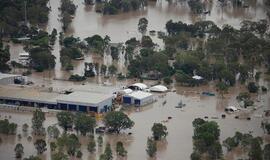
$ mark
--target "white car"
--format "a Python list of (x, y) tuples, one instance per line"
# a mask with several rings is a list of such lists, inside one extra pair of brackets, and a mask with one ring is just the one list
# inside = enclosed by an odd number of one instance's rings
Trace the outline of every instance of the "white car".
[(232, 113), (239, 111), (239, 109), (234, 106), (229, 106), (225, 108), (226, 113), (227, 112)]

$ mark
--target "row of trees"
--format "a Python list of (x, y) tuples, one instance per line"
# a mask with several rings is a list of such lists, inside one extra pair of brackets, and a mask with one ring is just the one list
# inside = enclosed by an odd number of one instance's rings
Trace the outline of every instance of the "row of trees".
[[(89, 135), (89, 141), (87, 147), (88, 151), (91, 153), (95, 152), (96, 148), (96, 142), (94, 136), (94, 128), (96, 124), (95, 118), (82, 113), (62, 112), (57, 113), (58, 124), (64, 131), (62, 135), (56, 125), (49, 126), (47, 129), (48, 134), (50, 143), (51, 155), (53, 160), (64, 159), (68, 159), (68, 157), (74, 157), (80, 158), (82, 157), (82, 153), (80, 149), (81, 145), (78, 137), (74, 134), (70, 134), (68, 131), (73, 128), (79, 133), (84, 136)], [(108, 130), (118, 133), (122, 130), (130, 128), (134, 125), (134, 122), (129, 119), (127, 115), (122, 112), (111, 112), (106, 114), (104, 118), (104, 123)], [(45, 121), (45, 113), (38, 109), (33, 112), (32, 125), (33, 135), (45, 136), (46, 132), (43, 126), (43, 122)], [(34, 145), (38, 154), (41, 154), (47, 150), (47, 142), (42, 138), (35, 140)], [(128, 154), (124, 147), (123, 143), (120, 140), (116, 145), (116, 150), (117, 156), (124, 157)], [(110, 144), (106, 144), (105, 151), (100, 157), (106, 160), (112, 158), (112, 153), (111, 149)], [(24, 152), (24, 148), (22, 144), (18, 143), (14, 148), (15, 154), (17, 158), (21, 158)], [(103, 147), (103, 137), (100, 135), (97, 139), (98, 147)], [(27, 132), (28, 125), (24, 124), (22, 128), (24, 132)]]
[(249, 159), (264, 160), (269, 159), (270, 157), (270, 144), (266, 144), (264, 145), (264, 149), (262, 149), (263, 141), (261, 137), (254, 137), (250, 134), (236, 132), (234, 136), (233, 137), (229, 137), (223, 141), (223, 145), (227, 148), (227, 151), (232, 151), (234, 148), (239, 147), (246, 152), (248, 152)]
[[(147, 7), (147, 1), (145, 0), (118, 0), (106, 1), (104, 2), (99, 0), (94, 2), (96, 2), (96, 12), (101, 12), (104, 14), (116, 14), (120, 12), (127, 12), (132, 10), (136, 10), (144, 8), (146, 5)], [(85, 4), (90, 5), (88, 4), (93, 4), (93, 0), (85, 0)]]

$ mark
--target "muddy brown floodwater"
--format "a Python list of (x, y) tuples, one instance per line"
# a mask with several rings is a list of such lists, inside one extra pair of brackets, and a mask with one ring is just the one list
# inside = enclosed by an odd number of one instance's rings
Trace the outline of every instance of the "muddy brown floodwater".
[[(227, 114), (225, 119), (221, 119), (221, 114), (224, 114), (224, 108), (229, 105), (239, 105), (235, 99), (239, 92), (245, 91), (245, 87), (239, 84), (229, 90), (230, 94), (226, 94), (222, 99), (220, 96), (207, 97), (200, 94), (203, 91), (210, 91), (215, 92), (214, 87), (212, 84), (206, 86), (190, 88), (175, 86), (176, 92), (169, 92), (165, 94), (155, 94), (157, 101), (150, 105), (141, 108), (139, 111), (132, 107), (125, 109), (125, 111), (135, 123), (134, 127), (121, 133), (120, 135), (105, 135), (105, 143), (109, 141), (114, 149), (118, 140), (123, 141), (125, 147), (128, 151), (128, 160), (148, 159), (145, 149), (146, 149), (146, 145), (147, 137), (151, 136), (151, 128), (154, 122), (162, 122), (167, 126), (169, 134), (166, 139), (158, 143), (158, 150), (156, 159), (161, 160), (173, 160), (177, 159), (182, 160), (188, 160), (192, 150), (192, 139), (193, 131), (192, 122), (195, 118), (208, 116), (208, 120), (216, 121), (220, 125), (221, 134), (220, 138), (221, 142), (229, 136), (233, 136), (236, 131), (239, 131), (245, 133), (251, 133), (255, 136), (261, 136), (265, 137), (263, 130), (259, 127), (263, 118), (257, 115), (262, 115), (264, 110), (269, 110), (270, 94), (260, 94), (259, 96), (253, 95), (254, 99), (258, 99), (261, 101), (256, 101), (256, 106), (262, 106), (258, 110), (251, 112), (247, 112), (247, 115), (251, 117), (250, 121), (243, 119), (236, 119), (234, 118), (236, 114)], [(33, 141), (29, 142), (28, 143), (26, 134), (22, 134), (23, 138), (20, 140), (15, 136), (6, 136), (0, 135), (3, 141), (0, 147), (0, 159), (11, 159), (15, 156), (13, 150), (16, 143), (23, 143), (25, 150), (24, 156), (28, 156), (36, 153), (34, 148)], [(15, 113), (4, 111), (0, 111), (1, 119), (11, 116), (10, 121), (19, 124), (18, 133), (21, 133), (21, 126), (25, 123), (31, 124), (31, 113)], [(101, 147), (94, 155), (87, 152), (87, 137), (81, 137), (80, 140), (82, 144), (83, 159), (95, 159), (103, 152)], [(225, 159), (230, 160), (245, 156), (241, 154), (241, 150), (236, 150), (227, 154), (225, 152)], [(47, 116), (44, 126), (47, 127), (50, 125), (58, 123), (55, 116)], [(187, 106), (182, 109), (177, 109), (175, 107), (181, 99)], [(41, 157), (44, 159), (50, 159), (50, 153), (49, 148)], [(107, 90), (112, 90), (117, 89), (117, 87), (107, 87)], [(260, 82), (267, 86), (270, 87), (269, 83), (265, 82)], [(166, 100), (167, 102), (164, 106), (162, 103)], [(133, 135), (127, 135), (130, 131)], [(168, 120), (169, 115), (172, 119)], [(28, 134), (29, 136), (31, 131), (29, 130)]]
[[(186, 23), (193, 23), (200, 20), (210, 20), (214, 22), (220, 27), (226, 24), (232, 25), (234, 27), (239, 28), (241, 20), (257, 20), (266, 18), (266, 9), (263, 4), (263, 0), (249, 0), (249, 8), (240, 8), (234, 7), (230, 4), (227, 6), (222, 8), (217, 0), (213, 0), (212, 4), (207, 4), (207, 9), (211, 10), (211, 15), (206, 15), (196, 16), (191, 13), (187, 4), (181, 0), (177, 2), (172, 0), (171, 2), (164, 0), (159, 0), (156, 2), (149, 2), (148, 7), (143, 10), (124, 13), (116, 15), (103, 15), (95, 12), (95, 6), (86, 6), (83, 4), (83, 0), (77, 0), (73, 2), (77, 5), (76, 14), (66, 34), (69, 35), (73, 35), (82, 39), (99, 33), (102, 36), (109, 35), (113, 43), (124, 42), (132, 37), (140, 38), (141, 34), (137, 30), (138, 21), (141, 17), (145, 17), (149, 20), (148, 30), (165, 31), (165, 25), (167, 21), (171, 19), (175, 21), (182, 21)], [(84, 62), (104, 63), (104, 64), (109, 65), (113, 63), (117, 66), (119, 71), (125, 73), (126, 69), (124, 55), (120, 55), (120, 60), (117, 62), (112, 62), (111, 56), (98, 57), (90, 53), (86, 54), (84, 60), (74, 62), (74, 70), (69, 72), (62, 70), (60, 60), (60, 46), (57, 40), (52, 52), (56, 59), (56, 64), (55, 69), (50, 72), (50, 74), (43, 74), (33, 73), (32, 77), (33, 81), (38, 81), (43, 78), (51, 79), (55, 78), (60, 79), (66, 79), (72, 74), (83, 74)], [(59, 16), (60, 14), (59, 8), (60, 4), (60, 0), (50, 0), (48, 6), (51, 7), (47, 29), (49, 33), (55, 28), (60, 32), (62, 30)], [(19, 52), (23, 52), (23, 47), (20, 45), (10, 43), (11, 47), (11, 60), (17, 60)], [(162, 49), (163, 45), (162, 40), (157, 38), (157, 36), (151, 36), (154, 42), (158, 44)]]
[[(206, 86), (190, 88), (175, 86), (176, 92), (170, 92), (163, 96), (156, 94), (157, 102), (144, 107), (138, 112), (133, 107), (126, 110), (130, 117), (135, 123), (134, 127), (119, 135), (106, 135), (105, 140), (111, 142), (113, 148), (118, 140), (124, 141), (124, 145), (128, 151), (128, 160), (148, 159), (145, 149), (146, 145), (147, 137), (151, 136), (151, 128), (154, 122), (159, 122), (163, 121), (167, 127), (169, 133), (166, 139), (158, 144), (157, 160), (188, 160), (192, 150), (192, 139), (193, 131), (192, 122), (195, 118), (208, 116), (210, 120), (218, 121), (221, 131), (221, 141), (229, 136), (233, 136), (236, 130), (245, 133), (251, 132), (254, 136), (264, 136), (263, 131), (260, 127), (261, 119), (257, 115), (261, 115), (265, 109), (269, 109), (270, 94), (263, 94), (259, 96), (260, 102), (255, 102), (259, 106), (263, 106), (250, 115), (251, 121), (240, 119), (234, 119), (234, 114), (229, 115), (224, 119), (220, 119), (226, 105), (237, 105), (235, 98), (239, 92), (245, 90), (244, 87), (239, 84), (229, 90), (229, 94), (222, 98), (216, 96), (212, 97), (200, 96), (201, 91), (211, 91), (215, 92), (214, 85), (212, 84)], [(220, 27), (225, 24), (229, 24), (238, 29), (242, 20), (258, 20), (266, 17), (266, 9), (261, 0), (250, 0), (250, 7), (246, 8), (220, 7), (217, 0), (213, 0), (213, 4), (207, 6), (211, 11), (211, 15), (195, 16), (191, 14), (188, 6), (183, 2), (181, 3), (169, 2), (165, 0), (158, 0), (156, 3), (150, 2), (147, 8), (143, 10), (126, 13), (110, 16), (108, 15), (104, 16), (95, 12), (94, 6), (85, 6), (82, 0), (77, 0), (73, 2), (78, 6), (75, 17), (68, 30), (67, 35), (73, 35), (82, 39), (95, 34), (99, 34), (103, 36), (110, 35), (112, 42), (123, 42), (132, 37), (140, 38), (141, 34), (137, 30), (138, 21), (141, 17), (145, 17), (149, 20), (148, 30), (165, 31), (165, 25), (168, 20), (181, 21), (188, 23), (193, 23), (200, 20), (212, 20)], [(78, 83), (56, 80), (54, 79), (66, 79), (72, 74), (83, 74), (84, 62), (102, 63), (109, 65), (113, 63), (117, 65), (118, 70), (125, 73), (126, 69), (124, 55), (120, 55), (120, 61), (113, 62), (111, 56), (106, 55), (102, 58), (90, 53), (85, 54), (85, 60), (73, 62), (74, 66), (74, 70), (69, 72), (62, 70), (60, 60), (60, 46), (57, 39), (52, 52), (56, 59), (56, 65), (55, 69), (41, 73), (34, 72), (28, 77), (38, 85), (44, 85), (56, 89), (76, 86), (82, 89), (87, 89), (110, 93), (133, 81), (117, 81), (115, 78), (105, 79), (99, 76), (86, 80), (86, 87)], [(0, 135), (3, 141), (0, 145), (0, 160), (14, 159), (14, 148), (17, 142), (23, 143), (24, 147), (24, 157), (36, 154), (33, 143), (27, 141), (27, 136), (22, 133), (23, 137), (20, 141), (16, 136), (8, 136)], [(49, 33), (55, 28), (60, 32), (61, 31), (60, 12), (58, 8), (60, 5), (60, 0), (50, 0), (49, 5), (51, 10), (47, 27)], [(21, 133), (22, 124), (26, 123), (31, 124), (31, 113), (15, 113), (0, 110), (1, 119), (11, 116), (10, 121), (15, 122), (19, 124), (18, 133)], [(86, 148), (87, 138), (81, 136), (83, 159), (96, 159), (103, 150), (99, 148), (97, 153), (92, 155), (88, 153)], [(17, 60), (19, 53), (23, 51), (23, 46), (10, 43), (11, 60)], [(227, 160), (235, 159), (241, 156), (241, 151), (237, 151), (224, 155)], [(55, 116), (47, 116), (44, 127), (57, 123)], [(174, 108), (180, 100), (187, 104), (185, 108), (181, 109)], [(164, 43), (156, 36), (152, 36), (154, 42), (162, 47)], [(41, 157), (44, 159), (50, 159), (50, 153), (49, 148)], [(113, 85), (105, 89), (100, 87), (103, 82), (108, 82)], [(269, 82), (260, 82), (270, 88)], [(162, 104), (166, 99), (167, 103), (163, 106)], [(166, 121), (170, 115), (172, 120)], [(19, 73), (18, 69), (12, 72)], [(132, 132), (132, 135), (128, 135), (127, 132)], [(32, 132), (29, 130), (28, 135)]]

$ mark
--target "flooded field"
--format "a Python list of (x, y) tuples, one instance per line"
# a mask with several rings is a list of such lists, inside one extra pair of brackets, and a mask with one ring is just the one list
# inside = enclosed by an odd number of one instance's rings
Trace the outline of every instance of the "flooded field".
[[(200, 117), (202, 118), (209, 117), (205, 120), (212, 120), (218, 122), (221, 132), (220, 138), (221, 142), (229, 136), (233, 136), (236, 131), (239, 131), (245, 133), (252, 133), (253, 136), (264, 136), (263, 130), (260, 128), (263, 118), (257, 115), (262, 115), (264, 110), (268, 110), (269, 108), (270, 97), (269, 93), (258, 96), (254, 95), (254, 99), (258, 99), (255, 106), (261, 106), (255, 111), (250, 112), (250, 111), (233, 114), (226, 114), (226, 118), (222, 120), (221, 116), (224, 112), (224, 108), (229, 105), (239, 106), (235, 98), (239, 92), (245, 90), (244, 86), (238, 85), (230, 90), (230, 94), (226, 94), (223, 98), (217, 95), (212, 97), (200, 95), (202, 91), (214, 91), (213, 85), (199, 87), (189, 88), (175, 86), (176, 92), (169, 92), (165, 94), (157, 94), (155, 95), (157, 102), (139, 109), (139, 111), (133, 107), (125, 108), (125, 111), (135, 123), (135, 125), (132, 129), (124, 131), (119, 135), (113, 135), (109, 134), (105, 135), (105, 143), (110, 142), (113, 148), (115, 148), (116, 142), (120, 140), (123, 141), (128, 153), (128, 160), (147, 159), (148, 156), (145, 151), (147, 137), (151, 136), (151, 128), (154, 122), (162, 122), (168, 127), (168, 134), (166, 140), (159, 142), (158, 146), (157, 159), (163, 160), (166, 159), (179, 159), (184, 160), (188, 159), (193, 149), (192, 140), (193, 131), (192, 122), (195, 118)], [(0, 147), (0, 159), (12, 159), (14, 156), (14, 146), (19, 142), (23, 143), (25, 148), (25, 152), (24, 156), (35, 155), (36, 151), (33, 144), (33, 139), (31, 142), (27, 141), (27, 136), (22, 133), (21, 126), (25, 123), (31, 124), (31, 113), (17, 113), (0, 110), (1, 119), (7, 118), (11, 116), (9, 120), (19, 124), (18, 130), (17, 134), (21, 133), (23, 137), (20, 141), (17, 136), (6, 136), (0, 135), (3, 141)], [(87, 153), (87, 137), (81, 137), (80, 140), (82, 144), (83, 159), (92, 159), (102, 153), (102, 147), (94, 154)], [(224, 155), (227, 160), (235, 159), (240, 156), (241, 158), (241, 151), (237, 150)], [(47, 127), (50, 125), (58, 123), (54, 115), (47, 115), (44, 126)], [(179, 109), (175, 107), (181, 99), (186, 105), (186, 107)], [(44, 159), (50, 159), (50, 155), (49, 146), (48, 149), (41, 157)], [(235, 119), (235, 115), (244, 115), (242, 119)], [(107, 87), (106, 91), (117, 89), (117, 87)], [(251, 120), (246, 120), (246, 117), (251, 117)], [(167, 102), (164, 106), (162, 103), (166, 100)], [(130, 131), (133, 135), (127, 135)], [(169, 115), (172, 119), (168, 120)], [(30, 129), (27, 134), (30, 135)], [(264, 84), (269, 87), (268, 83)]]

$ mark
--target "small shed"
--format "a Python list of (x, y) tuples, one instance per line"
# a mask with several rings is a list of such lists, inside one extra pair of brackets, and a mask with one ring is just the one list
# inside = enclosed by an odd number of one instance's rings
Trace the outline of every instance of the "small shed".
[(152, 92), (165, 92), (169, 89), (165, 86), (161, 85), (158, 85), (151, 87), (148, 89)]
[(147, 92), (140, 91), (136, 91), (131, 93), (130, 94), (126, 95), (123, 96), (123, 103), (125, 104), (132, 105), (134, 104), (136, 106), (141, 106), (149, 104), (155, 101), (154, 100), (154, 99), (152, 94)]

